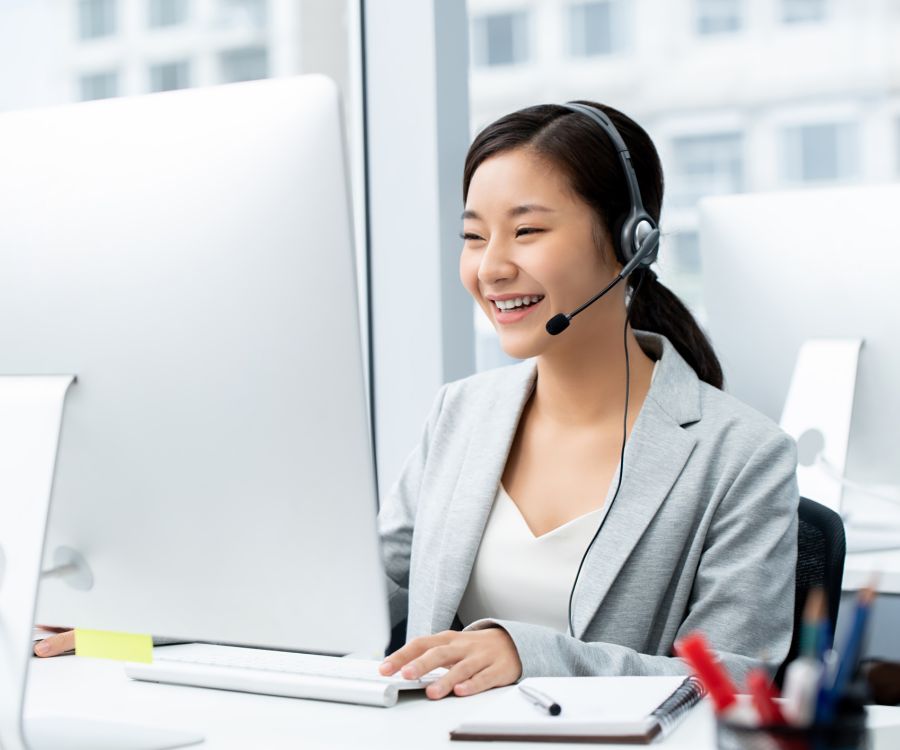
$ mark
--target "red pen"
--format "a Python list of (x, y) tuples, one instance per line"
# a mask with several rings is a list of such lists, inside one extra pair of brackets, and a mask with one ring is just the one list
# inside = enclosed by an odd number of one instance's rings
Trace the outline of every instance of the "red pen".
[(759, 716), (760, 723), (767, 726), (782, 725), (787, 723), (779, 705), (775, 700), (779, 695), (765, 670), (758, 668), (752, 670), (747, 676), (747, 686), (751, 695), (752, 703)]
[(674, 646), (676, 654), (687, 662), (701, 681), (711, 697), (714, 703), (716, 713), (720, 715), (736, 704), (736, 688), (721, 663), (717, 661), (702, 633), (694, 632), (677, 641)]

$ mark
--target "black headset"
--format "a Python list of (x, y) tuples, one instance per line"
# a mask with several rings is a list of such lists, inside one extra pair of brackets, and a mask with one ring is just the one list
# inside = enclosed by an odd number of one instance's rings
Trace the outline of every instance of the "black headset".
[(557, 335), (567, 328), (571, 319), (602, 297), (636, 269), (649, 267), (657, 259), (660, 235), (657, 223), (644, 208), (630, 153), (620, 134), (606, 114), (598, 108), (575, 102), (569, 102), (560, 106), (585, 116), (598, 125), (612, 142), (618, 154), (626, 180), (631, 204), (628, 213), (621, 222), (621, 227), (617, 232), (615, 227), (612, 233), (618, 259), (622, 262), (623, 268), (610, 284), (589, 300), (571, 313), (559, 313), (547, 322), (545, 330), (552, 335)]

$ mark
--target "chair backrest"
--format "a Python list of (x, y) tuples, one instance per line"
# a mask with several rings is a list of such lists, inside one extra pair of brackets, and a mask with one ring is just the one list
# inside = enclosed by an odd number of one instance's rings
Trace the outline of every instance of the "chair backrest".
[(776, 675), (776, 683), (781, 685), (786, 665), (798, 655), (803, 611), (808, 592), (815, 587), (823, 587), (827, 600), (828, 614), (833, 634), (837, 622), (846, 549), (844, 529), (840, 516), (825, 506), (806, 498), (801, 498), (798, 510), (798, 553), (796, 569), (794, 625), (791, 645), (787, 657)]

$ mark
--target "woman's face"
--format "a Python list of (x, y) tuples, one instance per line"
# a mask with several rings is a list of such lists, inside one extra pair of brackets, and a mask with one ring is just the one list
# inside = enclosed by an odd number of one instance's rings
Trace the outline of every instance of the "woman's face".
[[(597, 219), (591, 208), (575, 194), (564, 175), (529, 149), (521, 148), (500, 153), (484, 161), (476, 170), (470, 183), (463, 219), (464, 245), (460, 260), (460, 275), (464, 285), (486, 314), (498, 332), (502, 349), (511, 356), (522, 359), (540, 355), (558, 339), (546, 333), (545, 323), (559, 312), (571, 312), (604, 287), (620, 269), (613, 262), (611, 248), (602, 253), (596, 246)], [(609, 316), (610, 306), (599, 302), (573, 321), (571, 330), (559, 338), (573, 337), (576, 328), (594, 328), (587, 320)], [(500, 310), (498, 302), (505, 308), (521, 298), (520, 307)]]

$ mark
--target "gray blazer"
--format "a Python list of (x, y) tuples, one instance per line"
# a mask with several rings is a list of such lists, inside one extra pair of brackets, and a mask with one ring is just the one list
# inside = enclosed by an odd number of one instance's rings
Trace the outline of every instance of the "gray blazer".
[[(689, 670), (673, 653), (673, 642), (691, 631), (702, 630), (736, 679), (764, 660), (777, 665), (786, 655), (792, 635), (797, 537), (796, 451), (793, 441), (767, 418), (723, 392), (702, 382), (665, 337), (638, 332), (640, 345), (659, 366), (627, 444), (622, 485), (600, 533), (584, 564), (572, 604), (575, 638), (543, 626), (507, 620), (478, 620), (466, 629), (502, 626), (516, 643), (525, 677), (542, 675), (679, 674)], [(380, 510), (379, 519), (394, 625), (408, 615), (408, 639), (452, 628), (518, 424), (536, 376), (536, 363), (528, 361), (447, 384), (439, 392), (420, 440)]]

